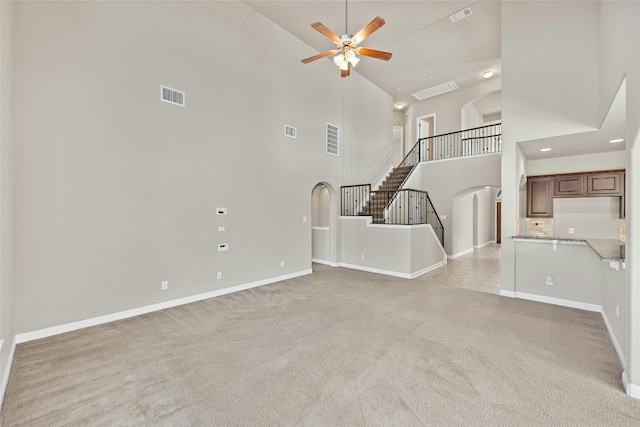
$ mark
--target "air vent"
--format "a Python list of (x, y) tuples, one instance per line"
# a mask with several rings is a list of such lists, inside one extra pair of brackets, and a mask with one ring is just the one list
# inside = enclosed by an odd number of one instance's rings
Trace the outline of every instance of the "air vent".
[(161, 100), (172, 104), (177, 105), (184, 107), (185, 105), (185, 93), (181, 91), (164, 86), (161, 86)]
[(297, 138), (297, 130), (296, 128), (285, 124), (284, 127), (284, 135), (293, 138)]
[(454, 81), (450, 81), (445, 83), (410, 94), (413, 98), (419, 101), (458, 89), (458, 87)]
[(472, 13), (471, 9), (468, 7), (452, 15), (450, 15), (450, 19), (452, 23), (454, 23), (458, 21), (471, 15)]
[(326, 126), (326, 153), (329, 154), (339, 156), (339, 129), (337, 126), (327, 123)]

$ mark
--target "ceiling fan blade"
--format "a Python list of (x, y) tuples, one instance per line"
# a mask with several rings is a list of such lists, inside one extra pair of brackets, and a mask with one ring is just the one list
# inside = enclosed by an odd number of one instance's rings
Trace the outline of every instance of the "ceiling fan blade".
[(329, 39), (335, 43), (341, 43), (342, 41), (340, 37), (338, 36), (323, 24), (321, 22), (318, 22), (311, 24), (311, 28), (312, 27), (324, 35)]
[(348, 67), (346, 70), (342, 70), (341, 68), (341, 77), (348, 77), (350, 74), (351, 65), (349, 62)]
[(377, 16), (373, 19), (352, 37), (353, 41), (358, 44), (360, 43), (378, 29), (385, 24), (385, 20), (381, 17)]
[(307, 58), (301, 60), (301, 62), (306, 64), (307, 63), (329, 56), (338, 52), (338, 50), (329, 50)]
[(363, 47), (360, 47), (356, 49), (356, 51), (359, 55), (370, 57), (387, 61), (392, 58), (392, 53), (376, 50)]

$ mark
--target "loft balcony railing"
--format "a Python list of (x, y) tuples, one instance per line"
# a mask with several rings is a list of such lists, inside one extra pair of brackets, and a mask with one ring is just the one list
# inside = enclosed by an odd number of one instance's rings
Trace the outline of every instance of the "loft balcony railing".
[(341, 216), (371, 216), (373, 223), (403, 225), (430, 224), (442, 244), (444, 244), (444, 227), (429, 197), (427, 192), (413, 189), (385, 190), (371, 191), (371, 184), (341, 186)]
[(412, 167), (421, 162), (431, 161), (495, 153), (501, 152), (501, 123), (491, 125), (464, 130), (456, 132), (428, 137), (419, 139), (412, 149), (403, 160), (400, 166), (404, 167), (408, 166)]

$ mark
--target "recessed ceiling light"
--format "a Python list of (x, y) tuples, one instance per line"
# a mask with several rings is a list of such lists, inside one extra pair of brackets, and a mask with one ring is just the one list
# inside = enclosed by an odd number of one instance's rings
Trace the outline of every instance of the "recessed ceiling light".
[(619, 139), (613, 139), (608, 142), (610, 143), (617, 143), (622, 142), (625, 140), (621, 138)]
[(494, 75), (494, 71), (492, 70), (487, 70), (482, 73), (482, 77), (486, 79), (487, 79), (493, 76)]
[(542, 152), (546, 152), (551, 151), (551, 148), (544, 148), (539, 150)]
[(487, 189), (492, 188), (490, 186), (486, 186), (483, 188)]
[(395, 105), (395, 108), (399, 110), (403, 109), (404, 108), (404, 104), (400, 103), (399, 103)]

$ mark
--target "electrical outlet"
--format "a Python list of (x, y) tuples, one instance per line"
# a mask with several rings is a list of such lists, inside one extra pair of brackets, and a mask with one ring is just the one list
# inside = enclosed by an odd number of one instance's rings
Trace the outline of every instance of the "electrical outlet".
[(218, 281), (220, 279), (222, 279), (222, 272), (217, 272), (217, 277)]
[(161, 288), (162, 290), (166, 290), (168, 289), (168, 285), (169, 285), (168, 281), (162, 281)]
[(365, 255), (363, 254), (361, 254), (361, 259), (364, 260), (365, 259)]
[(225, 231), (225, 227), (224, 226), (220, 226), (219, 228), (218, 226), (218, 230), (219, 232), (223, 232)]
[(285, 266), (285, 261), (281, 261), (280, 266), (283, 267)]
[(554, 276), (547, 275), (545, 281), (546, 279), (546, 285), (551, 286), (554, 284), (553, 277)]
[(219, 244), (218, 246), (218, 250), (219, 252), (228, 251), (229, 249), (229, 245), (227, 244)]
[(569, 234), (573, 234), (575, 233), (575, 229), (572, 227), (571, 226), (568, 230)]

